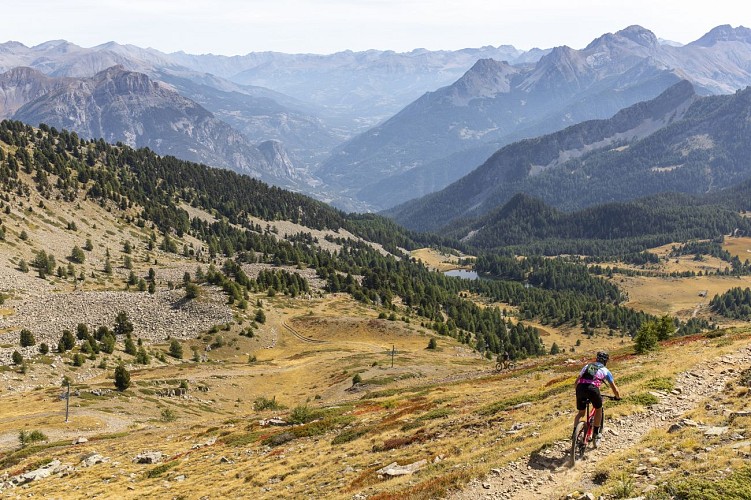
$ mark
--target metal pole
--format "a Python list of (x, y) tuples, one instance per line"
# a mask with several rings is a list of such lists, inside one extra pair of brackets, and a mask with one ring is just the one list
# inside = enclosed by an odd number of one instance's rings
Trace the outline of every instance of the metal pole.
[(69, 417), (69, 410), (70, 390), (70, 383), (68, 380), (67, 385), (66, 406), (66, 412), (65, 423), (68, 423)]
[(395, 347), (393, 344), (392, 347), (392, 352), (391, 354), (392, 360), (391, 366), (393, 369), (394, 365)]

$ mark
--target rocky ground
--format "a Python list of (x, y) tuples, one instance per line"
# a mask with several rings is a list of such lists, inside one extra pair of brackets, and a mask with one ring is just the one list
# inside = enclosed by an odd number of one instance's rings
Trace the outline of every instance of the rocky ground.
[[(574, 491), (585, 492), (595, 487), (593, 476), (599, 460), (615, 452), (636, 446), (647, 433), (654, 429), (669, 429), (689, 425), (701, 425), (683, 417), (686, 412), (695, 408), (707, 398), (722, 391), (728, 381), (736, 378), (741, 371), (751, 366), (751, 346), (747, 346), (733, 354), (707, 361), (693, 370), (683, 373), (676, 378), (676, 387), (671, 393), (653, 392), (661, 400), (647, 412), (635, 414), (624, 418), (607, 420), (605, 424), (605, 437), (599, 449), (588, 448), (584, 461), (571, 468), (569, 458), (570, 441), (566, 439), (521, 461), (512, 462), (503, 467), (492, 469), (489, 476), (472, 482), (464, 489), (451, 495), (452, 500), (497, 499), (559, 499)], [(640, 451), (645, 461), (637, 465), (637, 487), (649, 489), (660, 476), (670, 472), (660, 467), (660, 461), (649, 456), (655, 454), (652, 450), (645, 448)], [(707, 436), (717, 435), (727, 429), (719, 427), (708, 427), (703, 430)], [(728, 437), (732, 439), (745, 439), (741, 435)]]
[[(154, 294), (135, 291), (117, 291), (71, 290), (69, 286), (60, 286), (38, 278), (30, 273), (22, 273), (14, 269), (4, 268), (0, 274), (0, 289), (10, 296), (0, 308), (0, 347), (0, 364), (9, 364), (12, 352), (17, 349), (25, 358), (38, 351), (38, 344), (45, 342), (54, 350), (65, 328), (75, 333), (78, 323), (86, 324), (90, 330), (102, 325), (112, 328), (117, 313), (124, 310), (133, 324), (137, 336), (148, 341), (163, 341), (168, 337), (187, 338), (194, 337), (214, 325), (226, 323), (233, 319), (232, 312), (226, 304), (226, 297), (216, 287), (202, 287), (203, 292), (198, 299), (186, 300), (184, 290), (179, 289), (171, 290), (162, 283)], [(165, 279), (179, 284), (186, 269), (163, 269), (158, 272), (158, 284)], [(37, 342), (36, 346), (24, 348), (19, 347), (19, 331), (24, 328), (31, 331)]]

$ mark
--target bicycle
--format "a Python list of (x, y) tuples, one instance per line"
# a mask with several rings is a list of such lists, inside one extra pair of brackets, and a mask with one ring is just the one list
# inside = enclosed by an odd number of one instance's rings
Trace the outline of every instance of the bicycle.
[(495, 371), (499, 372), (512, 369), (516, 367), (516, 363), (512, 361), (508, 360), (509, 361), (498, 360), (495, 366)]
[[(573, 466), (577, 460), (583, 459), (587, 446), (592, 439), (592, 435), (594, 430), (594, 417), (596, 409), (591, 406), (591, 402), (587, 399), (585, 413), (587, 420), (579, 422), (572, 436), (571, 451), (571, 465)], [(603, 394), (601, 397), (612, 400), (617, 400), (621, 399), (614, 396)], [(604, 426), (604, 409), (603, 407), (602, 422), (602, 426)]]

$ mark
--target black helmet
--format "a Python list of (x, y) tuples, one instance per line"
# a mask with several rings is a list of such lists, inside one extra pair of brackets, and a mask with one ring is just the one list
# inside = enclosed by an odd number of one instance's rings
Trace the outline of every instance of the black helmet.
[(600, 363), (605, 364), (609, 361), (609, 356), (607, 352), (601, 351), (597, 352), (596, 361)]

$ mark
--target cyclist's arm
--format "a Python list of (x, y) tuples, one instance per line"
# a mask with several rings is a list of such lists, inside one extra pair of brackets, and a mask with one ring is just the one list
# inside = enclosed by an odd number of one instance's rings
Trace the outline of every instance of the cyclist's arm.
[(608, 380), (608, 384), (609, 384), (612, 390), (614, 395), (616, 398), (620, 398), (620, 395), (619, 390), (615, 382), (611, 379), (612, 380)]

